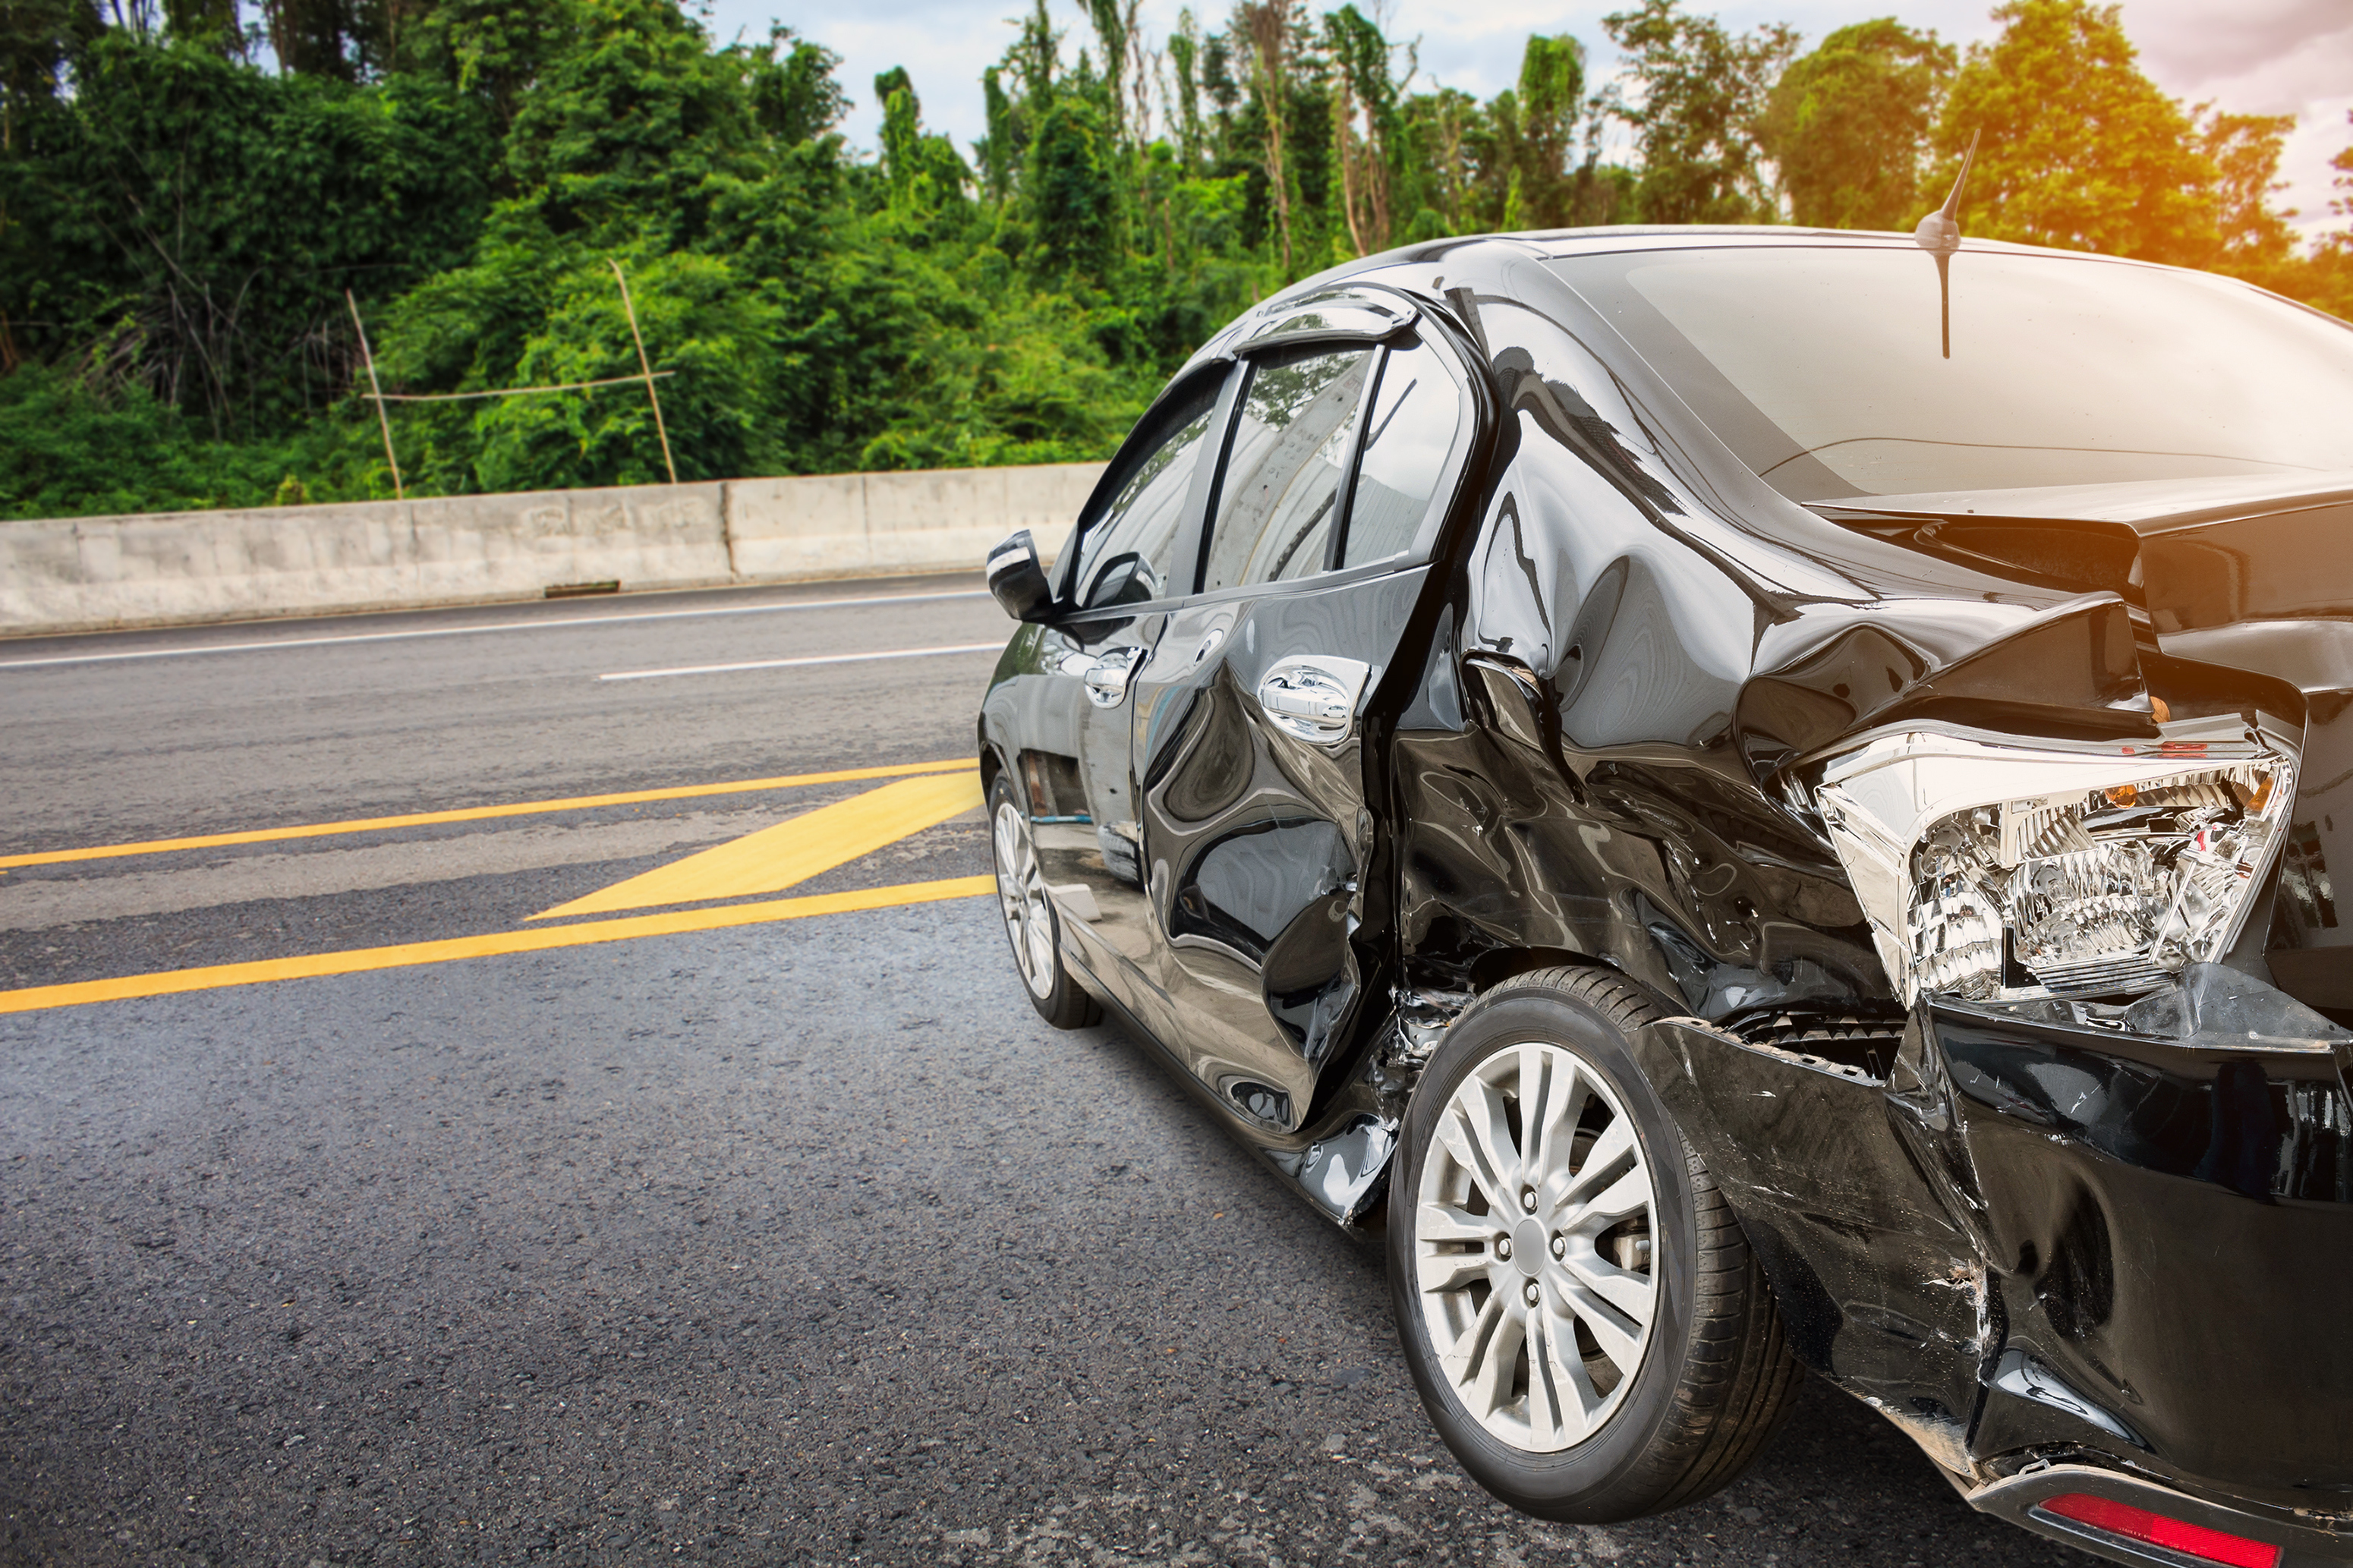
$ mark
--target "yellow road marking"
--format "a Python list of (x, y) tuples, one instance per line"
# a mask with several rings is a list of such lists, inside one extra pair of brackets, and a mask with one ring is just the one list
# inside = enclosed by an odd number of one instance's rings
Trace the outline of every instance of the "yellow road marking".
[(586, 923), (221, 965), (0, 992), (0, 1013), (22, 1012), (301, 978), (317, 977), (614, 942), (987, 895), (997, 890), (993, 876), (979, 876)]
[(969, 759), (852, 769), (723, 783), (405, 815), (0, 857), (0, 868), (24, 867), (347, 834), (375, 832), (406, 827), (790, 788), (836, 783), (973, 770), (977, 764)]
[(653, 908), (776, 892), (983, 805), (976, 773), (903, 780), (815, 810), (629, 879), (532, 917), (541, 919)]

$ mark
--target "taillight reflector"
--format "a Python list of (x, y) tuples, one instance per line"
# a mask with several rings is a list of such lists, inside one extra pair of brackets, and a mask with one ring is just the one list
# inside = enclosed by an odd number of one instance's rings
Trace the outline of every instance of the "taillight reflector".
[(2080, 1493), (2058, 1496), (2035, 1505), (2042, 1510), (2114, 1534), (2156, 1545), (2232, 1568), (2275, 1568), (2283, 1551), (2278, 1546), (2244, 1538), (2158, 1514), (2108, 1499)]

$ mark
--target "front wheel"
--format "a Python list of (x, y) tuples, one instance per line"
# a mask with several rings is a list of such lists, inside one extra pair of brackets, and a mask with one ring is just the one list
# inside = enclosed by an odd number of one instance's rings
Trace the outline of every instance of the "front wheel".
[(988, 791), (993, 862), (1001, 909), (1016, 963), (1034, 1006), (1051, 1026), (1065, 1029), (1082, 1027), (1100, 1021), (1101, 1008), (1070, 974), (1060, 957), (1058, 916), (1047, 888), (1029, 825), (1007, 778), (1001, 773)]
[(1391, 1185), (1388, 1254), (1392, 1294), (1411, 1371), (1439, 1433), (1476, 1480), (1514, 1508), (1554, 1520), (1607, 1523), (1676, 1507), (1724, 1486), (1747, 1467), (1786, 1414), (1798, 1377), (1769, 1290), (1736, 1219), (1635, 1063), (1629, 1036), (1658, 1015), (1630, 985), (1599, 971), (1563, 969), (1521, 976), (1485, 994), (1451, 1027), (1415, 1089)]

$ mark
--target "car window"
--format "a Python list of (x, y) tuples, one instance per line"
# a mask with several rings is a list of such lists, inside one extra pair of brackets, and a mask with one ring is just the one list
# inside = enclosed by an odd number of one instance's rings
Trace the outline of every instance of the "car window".
[(1174, 580), (1175, 559), (1191, 480), (1211, 429), (1220, 384), (1219, 377), (1203, 377), (1187, 396), (1157, 414), (1149, 431), (1138, 433), (1120, 459), (1129, 473), (1105, 510), (1087, 527), (1081, 542), (1074, 593), (1075, 603), (1088, 608), (1144, 602), (1179, 595), (1190, 591), (1190, 583)]
[(1256, 360), (1233, 434), (1208, 542), (1202, 587), (1204, 592), (1239, 584), (1290, 580), (1324, 571), (1356, 418), (1376, 353), (1369, 348), (1305, 349)]
[(1380, 373), (1346, 525), (1340, 564), (1349, 566), (1387, 559), (1411, 548), (1440, 490), (1463, 420), (1462, 395), (1434, 347), (1416, 340), (1392, 349)]
[(1641, 251), (1555, 260), (1551, 268), (1599, 308), (1722, 440), (1768, 483), (1799, 501), (2189, 478), (2331, 472), (2353, 467), (2353, 424), (2343, 414), (2353, 390), (2353, 332), (2343, 323), (2224, 278), (2093, 257), (1964, 249), (1950, 258), (1945, 293), (1933, 258), (1904, 244)]

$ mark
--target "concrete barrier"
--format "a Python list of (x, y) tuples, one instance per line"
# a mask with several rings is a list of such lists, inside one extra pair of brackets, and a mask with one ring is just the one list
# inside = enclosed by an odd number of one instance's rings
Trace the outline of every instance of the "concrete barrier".
[(533, 598), (553, 586), (612, 582), (637, 590), (976, 569), (988, 548), (1017, 529), (1029, 528), (1050, 562), (1103, 469), (1098, 464), (818, 476), (337, 505), (0, 522), (0, 634), (19, 635)]

